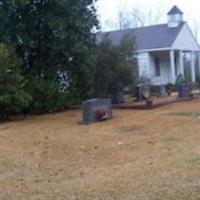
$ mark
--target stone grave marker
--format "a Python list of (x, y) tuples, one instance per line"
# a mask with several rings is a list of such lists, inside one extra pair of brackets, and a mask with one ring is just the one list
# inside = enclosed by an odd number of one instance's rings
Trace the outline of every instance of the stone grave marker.
[(166, 89), (165, 85), (160, 85), (160, 96), (162, 97), (166, 97), (168, 95)]
[(112, 117), (112, 104), (110, 99), (94, 98), (96, 99), (92, 99), (84, 101), (82, 105), (83, 116), (83, 120), (82, 118), (84, 124), (87, 124), (99, 121), (108, 119)]
[(124, 102), (124, 90), (123, 92), (124, 88), (122, 83), (119, 83), (115, 86), (117, 87), (113, 89), (112, 96), (112, 103), (115, 104), (119, 104)]
[(148, 79), (144, 80), (140, 79), (142, 80), (137, 84), (137, 99), (140, 100), (149, 99), (150, 97), (150, 87), (151, 89), (150, 81)]
[(178, 97), (180, 98), (184, 98), (192, 96), (191, 95), (191, 86), (187, 83), (182, 83), (178, 85)]

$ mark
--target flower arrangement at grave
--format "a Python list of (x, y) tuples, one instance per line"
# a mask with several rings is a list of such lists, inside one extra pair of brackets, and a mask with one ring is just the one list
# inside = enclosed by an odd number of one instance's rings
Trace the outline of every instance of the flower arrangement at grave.
[(110, 118), (112, 114), (111, 113), (108, 109), (98, 109), (100, 110), (96, 110), (96, 112), (95, 112), (97, 120), (100, 121), (105, 120)]

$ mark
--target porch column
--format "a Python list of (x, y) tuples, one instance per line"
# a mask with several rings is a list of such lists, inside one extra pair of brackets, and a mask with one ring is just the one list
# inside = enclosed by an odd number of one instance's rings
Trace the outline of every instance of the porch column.
[(179, 72), (178, 73), (182, 75), (184, 78), (184, 71), (183, 58), (183, 51), (179, 51)]
[(176, 77), (175, 72), (175, 63), (174, 54), (174, 50), (171, 50), (170, 53), (170, 79), (171, 83), (173, 83), (174, 85)]
[(198, 52), (198, 77), (200, 77), (200, 52)]
[(196, 78), (195, 69), (195, 56), (194, 52), (191, 52), (191, 78), (192, 82), (196, 82)]

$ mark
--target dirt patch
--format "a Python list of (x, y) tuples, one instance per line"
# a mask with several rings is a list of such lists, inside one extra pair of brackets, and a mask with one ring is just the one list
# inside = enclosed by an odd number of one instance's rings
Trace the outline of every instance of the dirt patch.
[(190, 117), (194, 119), (199, 119), (200, 121), (200, 112), (178, 112), (174, 113), (169, 114), (171, 115), (181, 116)]
[(125, 126), (119, 127), (118, 126), (117, 131), (121, 133), (125, 132), (126, 133), (127, 132), (131, 133), (135, 132), (133, 133), (138, 132), (139, 132), (145, 128), (143, 126), (133, 125), (131, 126)]

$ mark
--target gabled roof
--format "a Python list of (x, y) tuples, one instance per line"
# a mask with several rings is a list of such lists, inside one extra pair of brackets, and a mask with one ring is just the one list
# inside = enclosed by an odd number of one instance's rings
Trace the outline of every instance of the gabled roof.
[(173, 6), (171, 10), (167, 13), (168, 15), (179, 14), (183, 14), (183, 13), (177, 6)]
[(186, 23), (182, 21), (178, 27), (170, 28), (169, 29), (168, 24), (155, 25), (151, 26), (144, 27), (131, 29), (113, 31), (109, 32), (99, 33), (96, 40), (100, 41), (103, 35), (108, 34), (114, 45), (115, 44), (119, 44), (123, 36), (130, 33), (135, 35), (137, 50), (155, 49), (162, 48), (170, 48), (175, 40), (178, 34), (184, 25)]

